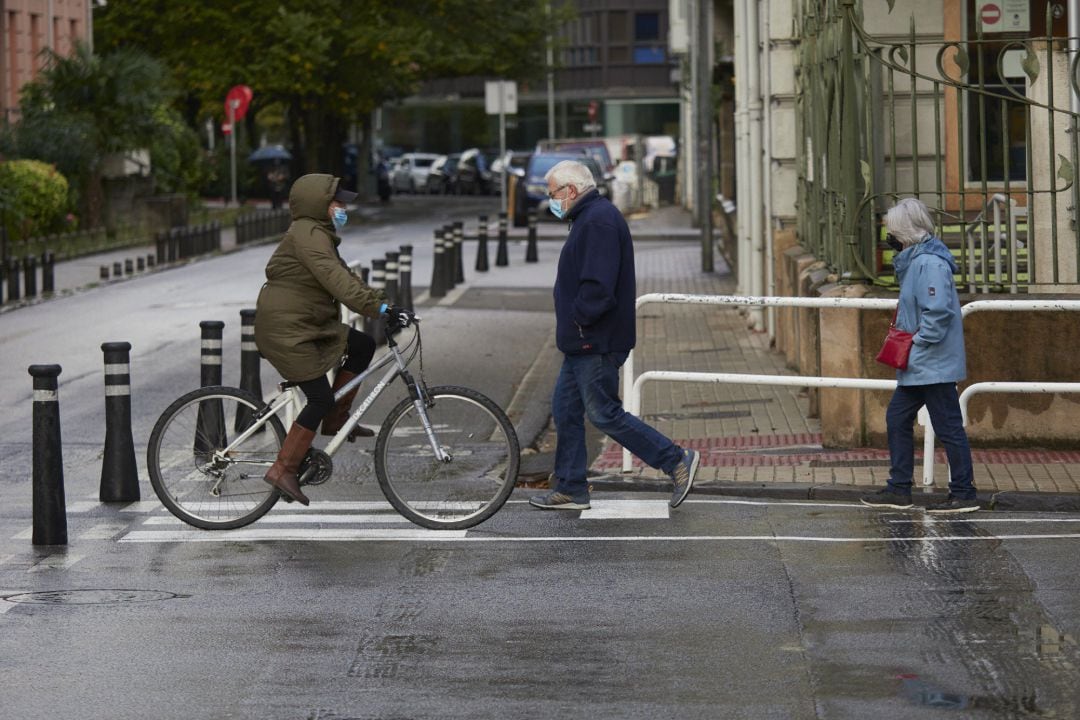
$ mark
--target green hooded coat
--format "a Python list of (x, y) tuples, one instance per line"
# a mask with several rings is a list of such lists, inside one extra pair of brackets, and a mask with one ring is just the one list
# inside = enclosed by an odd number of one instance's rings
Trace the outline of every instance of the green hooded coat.
[(345, 352), (348, 328), (340, 319), (340, 304), (368, 317), (378, 317), (380, 305), (386, 301), (384, 294), (367, 286), (349, 270), (337, 251), (340, 240), (327, 211), (338, 187), (339, 179), (327, 174), (308, 174), (297, 179), (292, 186), (289, 199), (292, 222), (266, 266), (267, 282), (262, 286), (256, 306), (255, 339), (260, 352), (287, 381), (302, 382), (320, 377), (339, 364)]

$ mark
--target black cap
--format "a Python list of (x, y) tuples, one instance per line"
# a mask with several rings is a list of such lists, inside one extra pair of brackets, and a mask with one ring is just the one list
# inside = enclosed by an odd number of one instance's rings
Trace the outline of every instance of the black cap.
[(350, 203), (356, 200), (358, 193), (350, 191), (344, 188), (340, 181), (333, 199), (336, 201), (344, 203)]

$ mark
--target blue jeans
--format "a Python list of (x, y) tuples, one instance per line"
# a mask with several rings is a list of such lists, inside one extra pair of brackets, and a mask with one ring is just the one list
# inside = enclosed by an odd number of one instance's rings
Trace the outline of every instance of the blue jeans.
[(552, 397), (552, 415), (557, 433), (554, 470), (558, 491), (575, 496), (587, 493), (587, 457), (584, 419), (586, 415), (594, 426), (652, 467), (670, 474), (683, 457), (682, 449), (665, 436), (623, 409), (618, 393), (619, 369), (627, 357), (627, 352), (606, 354), (565, 355)]
[(951, 383), (897, 387), (886, 412), (887, 431), (890, 454), (890, 477), (888, 483), (893, 492), (911, 494), (914, 463), (914, 438), (913, 425), (920, 407), (926, 405), (935, 434), (944, 445), (950, 468), (949, 493), (958, 498), (967, 500), (976, 498), (970, 447), (963, 425), (956, 385)]

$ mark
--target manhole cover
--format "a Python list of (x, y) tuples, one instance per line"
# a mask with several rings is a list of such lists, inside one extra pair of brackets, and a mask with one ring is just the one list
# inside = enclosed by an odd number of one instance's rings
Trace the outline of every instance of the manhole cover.
[(158, 601), (190, 597), (186, 595), (164, 591), (148, 590), (102, 589), (40, 591), (3, 596), (4, 600), (14, 603), (53, 605), (85, 605), (131, 603)]

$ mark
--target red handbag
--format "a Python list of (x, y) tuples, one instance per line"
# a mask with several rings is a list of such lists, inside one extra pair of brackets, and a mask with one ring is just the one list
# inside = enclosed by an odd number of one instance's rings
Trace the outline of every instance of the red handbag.
[(909, 355), (913, 342), (913, 333), (902, 330), (896, 327), (895, 322), (898, 308), (897, 306), (886, 337), (880, 350), (876, 357), (876, 361), (891, 367), (902, 370), (907, 368)]

